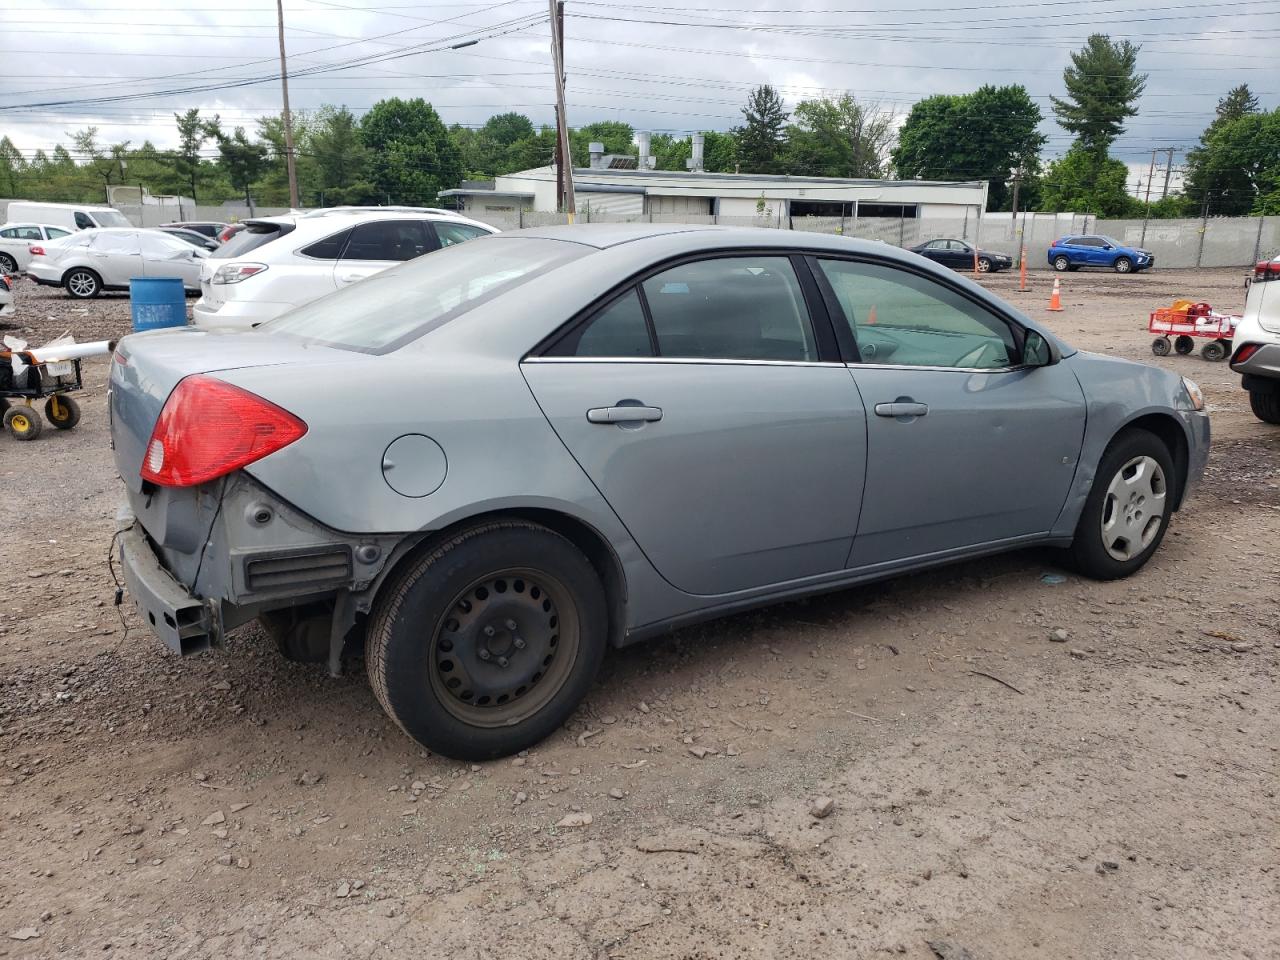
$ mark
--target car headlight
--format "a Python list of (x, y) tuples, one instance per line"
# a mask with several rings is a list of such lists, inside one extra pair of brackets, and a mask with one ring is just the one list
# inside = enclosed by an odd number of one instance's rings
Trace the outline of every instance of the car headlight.
[(1183, 391), (1183, 396), (1179, 398), (1178, 408), (1198, 411), (1202, 411), (1206, 405), (1202, 391), (1196, 383), (1184, 376), (1181, 380)]

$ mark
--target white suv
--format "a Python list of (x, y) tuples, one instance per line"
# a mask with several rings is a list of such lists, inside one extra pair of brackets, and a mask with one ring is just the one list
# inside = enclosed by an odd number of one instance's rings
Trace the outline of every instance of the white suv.
[(201, 298), (193, 307), (193, 324), (203, 328), (248, 328), (404, 261), (456, 243), (498, 232), (495, 228), (442, 209), (397, 207), (337, 207), (284, 216), (248, 220), (245, 227), (205, 260), (200, 278)]
[(1267, 423), (1280, 424), (1280, 256), (1257, 264), (1249, 287), (1243, 316), (1233, 335), (1234, 352), (1231, 361), (1231, 369), (1242, 375), (1242, 387), (1249, 392), (1252, 410), (1259, 419)]

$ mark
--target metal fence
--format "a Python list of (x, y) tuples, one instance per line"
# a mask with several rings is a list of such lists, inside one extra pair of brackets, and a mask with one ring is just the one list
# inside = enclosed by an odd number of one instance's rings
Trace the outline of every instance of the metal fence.
[(250, 218), (281, 215), (290, 212), (288, 207), (263, 207), (255, 205), (252, 210), (246, 205), (149, 204), (144, 205), (117, 203), (115, 207), (137, 227), (150, 227), (177, 221), (192, 222), (206, 221), (233, 222)]
[[(1248, 266), (1265, 257), (1280, 254), (1280, 217), (1211, 218), (1204, 220), (1100, 220), (1088, 215), (1023, 214), (1017, 217), (990, 215), (980, 218), (915, 219), (814, 217), (726, 217), (673, 214), (582, 214), (576, 222), (608, 223), (637, 222), (705, 224), (773, 228), (843, 235), (908, 247), (936, 238), (958, 238), (977, 244), (980, 248), (1017, 257), (1020, 247), (1026, 246), (1029, 269), (1049, 269), (1047, 250), (1054, 240), (1066, 235), (1090, 233), (1108, 235), (1119, 242), (1152, 251), (1158, 267), (1177, 268)], [(508, 214), (468, 213), (473, 217), (505, 230), (568, 223), (566, 214), (514, 211)]]

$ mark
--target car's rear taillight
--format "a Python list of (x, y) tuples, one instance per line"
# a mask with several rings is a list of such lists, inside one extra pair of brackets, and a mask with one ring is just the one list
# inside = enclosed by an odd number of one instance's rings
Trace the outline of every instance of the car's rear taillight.
[(1253, 343), (1249, 343), (1240, 347), (1231, 361), (1232, 364), (1239, 364), (1246, 361), (1261, 349), (1261, 344)]
[(248, 278), (266, 271), (269, 266), (259, 263), (241, 263), (226, 265), (219, 267), (213, 276), (211, 282), (220, 285), (239, 283)]
[(142, 479), (161, 486), (186, 487), (202, 484), (256, 461), (296, 441), (308, 431), (305, 422), (259, 396), (209, 376), (195, 374), (180, 381), (165, 403), (147, 446), (141, 470)]
[(1255, 266), (1254, 275), (1255, 282), (1274, 280), (1280, 279), (1280, 259), (1265, 261), (1258, 262)]
[(45, 256), (46, 254), (43, 247), (36, 245), (29, 245), (29, 253), (34, 256)]

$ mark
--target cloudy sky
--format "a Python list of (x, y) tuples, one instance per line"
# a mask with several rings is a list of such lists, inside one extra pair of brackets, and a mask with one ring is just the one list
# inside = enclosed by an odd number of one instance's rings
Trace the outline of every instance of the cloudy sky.
[[(1144, 178), (1153, 148), (1175, 147), (1175, 164), (1197, 137), (1223, 92), (1246, 81), (1268, 108), (1280, 103), (1280, 57), (1276, 49), (1278, 0), (1035, 0), (987, 3), (959, 0), (690, 0), (686, 6), (671, 0), (568, 0), (566, 7), (568, 110), (571, 124), (622, 119), (637, 128), (677, 133), (733, 127), (748, 89), (766, 81), (779, 88), (789, 105), (808, 97), (847, 91), (905, 115), (914, 101), (930, 94), (969, 92), (984, 83), (1022, 83), (1050, 116), (1048, 96), (1062, 93), (1061, 75), (1069, 54), (1094, 30), (1141, 44), (1140, 68), (1150, 76), (1140, 111), (1112, 151)], [(69, 141), (68, 132), (93, 125), (104, 143), (150, 140), (163, 148), (176, 142), (172, 113), (194, 106), (252, 130), (255, 117), (281, 108), (274, 0), (25, 0), (8, 8), (0, 35), (0, 128), (26, 153)], [(432, 2), (403, 0), (284, 0), (292, 107), (297, 110), (334, 102), (360, 113), (383, 97), (424, 96), (449, 123), (479, 125), (492, 113), (518, 109), (538, 124), (552, 120), (548, 4), (542, 0)], [(1070, 139), (1048, 118), (1049, 155), (1063, 151)]]

